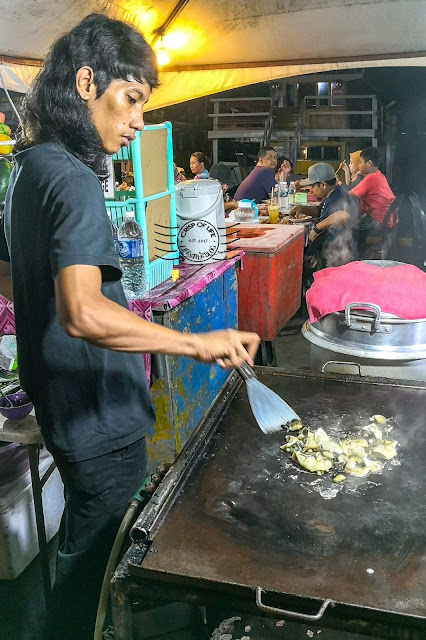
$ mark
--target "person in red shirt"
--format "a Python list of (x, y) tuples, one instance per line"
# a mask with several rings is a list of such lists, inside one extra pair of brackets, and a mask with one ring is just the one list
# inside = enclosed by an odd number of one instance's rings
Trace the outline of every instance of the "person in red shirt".
[[(360, 203), (360, 209), (363, 214), (359, 224), (359, 234), (358, 249), (360, 257), (364, 254), (367, 236), (372, 235), (380, 235), (381, 225), (385, 217), (391, 203), (395, 200), (395, 196), (389, 186), (387, 179), (378, 168), (380, 160), (380, 153), (378, 148), (370, 147), (362, 150), (358, 168), (358, 172), (364, 176), (363, 180), (349, 191), (348, 194), (357, 197)], [(393, 223), (390, 219), (386, 225), (392, 228)]]
[[(390, 188), (386, 178), (378, 168), (380, 155), (377, 148), (371, 147), (362, 150), (358, 171), (365, 177), (362, 181), (349, 191), (349, 195), (356, 196), (360, 201), (360, 207), (364, 215), (360, 222), (360, 231), (373, 231), (379, 227), (383, 220), (391, 203), (395, 200), (395, 196)], [(393, 226), (390, 221), (387, 226)]]

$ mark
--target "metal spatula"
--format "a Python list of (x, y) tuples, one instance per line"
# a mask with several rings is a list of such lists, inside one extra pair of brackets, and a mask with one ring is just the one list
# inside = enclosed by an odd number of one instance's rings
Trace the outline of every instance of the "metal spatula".
[(237, 367), (237, 371), (245, 381), (250, 405), (254, 416), (263, 433), (273, 433), (281, 430), (282, 426), (293, 420), (300, 420), (300, 418), (286, 402), (274, 392), (259, 381), (252, 368), (245, 362), (241, 367)]

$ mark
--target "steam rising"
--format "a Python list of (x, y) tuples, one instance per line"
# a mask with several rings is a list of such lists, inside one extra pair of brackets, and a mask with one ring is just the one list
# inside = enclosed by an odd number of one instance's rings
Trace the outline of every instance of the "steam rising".
[(356, 229), (354, 225), (350, 223), (337, 228), (334, 233), (332, 239), (325, 243), (323, 249), (323, 256), (327, 267), (335, 267), (344, 265), (357, 259), (357, 252), (356, 243), (354, 238)]

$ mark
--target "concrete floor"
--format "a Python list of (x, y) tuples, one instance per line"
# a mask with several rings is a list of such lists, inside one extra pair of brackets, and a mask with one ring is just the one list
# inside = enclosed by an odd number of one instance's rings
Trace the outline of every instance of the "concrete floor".
[[(38, 558), (14, 581), (0, 581), (0, 640), (40, 640), (44, 606), (41, 585), (41, 576)], [(187, 605), (171, 605), (168, 609), (162, 608), (149, 614), (138, 614), (135, 618), (135, 640), (201, 640), (210, 637), (211, 629), (209, 634), (200, 624), (200, 613)], [(309, 626), (288, 622), (277, 628), (276, 621), (269, 621), (251, 616), (245, 616), (235, 623), (235, 631), (225, 640), (235, 640), (248, 637), (252, 640), (299, 640), (309, 637), (314, 637), (320, 640), (364, 640), (365, 636), (324, 629), (318, 626)], [(291, 370), (300, 369), (309, 370), (309, 344), (300, 333), (300, 329), (306, 317), (301, 313), (294, 317), (282, 331), (275, 342), (278, 366)], [(55, 538), (50, 544), (52, 571), (56, 552), (57, 542)], [(159, 623), (168, 619), (168, 627), (158, 635)], [(220, 638), (221, 633), (213, 633), (212, 639)], [(250, 626), (251, 632), (243, 631)]]

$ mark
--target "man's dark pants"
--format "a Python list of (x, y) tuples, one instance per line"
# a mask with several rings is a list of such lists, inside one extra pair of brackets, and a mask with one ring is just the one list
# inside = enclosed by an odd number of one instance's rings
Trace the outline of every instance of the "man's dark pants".
[(53, 455), (64, 483), (66, 504), (63, 519), (63, 540), (58, 551), (56, 578), (46, 620), (47, 624), (46, 639), (51, 640), (92, 640), (101, 585), (109, 554), (119, 526), (131, 498), (143, 482), (146, 474), (147, 461), (145, 437), (133, 444), (108, 454), (80, 462), (68, 462), (59, 455)]

